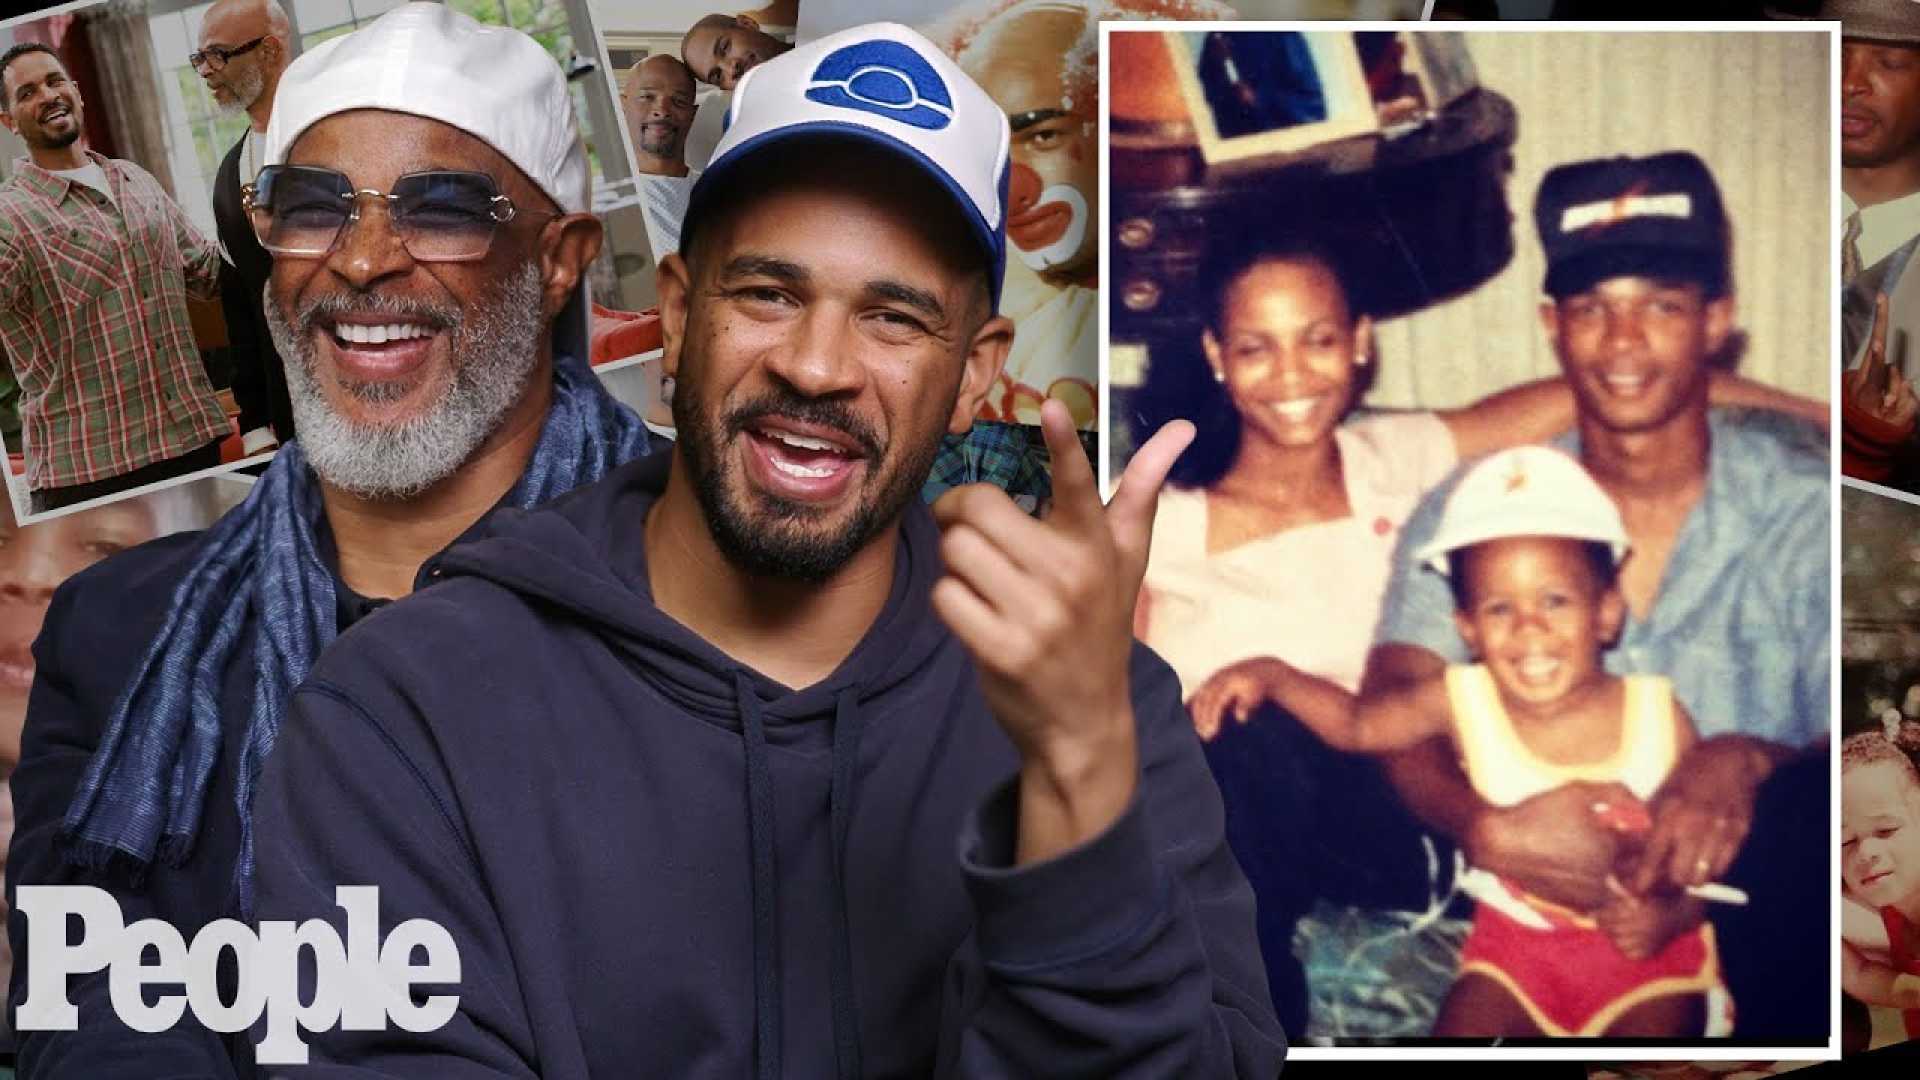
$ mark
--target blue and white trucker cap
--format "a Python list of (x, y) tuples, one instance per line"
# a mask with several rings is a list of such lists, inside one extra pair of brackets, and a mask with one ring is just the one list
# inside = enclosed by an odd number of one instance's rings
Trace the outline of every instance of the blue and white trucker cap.
[(724, 133), (692, 191), (682, 225), (683, 248), (728, 178), (750, 169), (759, 152), (797, 138), (836, 136), (857, 138), (891, 151), (920, 168), (953, 197), (989, 261), (992, 305), (998, 310), (1005, 260), (1005, 213), (1009, 176), (1010, 129), (1003, 110), (927, 38), (894, 23), (874, 23), (844, 30), (795, 48), (750, 69), (735, 87), (725, 119)]

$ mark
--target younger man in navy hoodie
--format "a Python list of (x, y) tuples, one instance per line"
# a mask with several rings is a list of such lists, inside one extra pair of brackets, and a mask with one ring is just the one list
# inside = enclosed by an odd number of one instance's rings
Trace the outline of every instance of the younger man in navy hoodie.
[(927, 510), (915, 499), (943, 432), (964, 432), (1004, 361), (1013, 327), (998, 314), (1009, 137), (1001, 111), (949, 61), (910, 30), (879, 24), (835, 34), (755, 67), (734, 91), (727, 134), (692, 194), (680, 253), (661, 267), (662, 308), (679, 443), (541, 511), (497, 515), (486, 535), (435, 560), (444, 584), (360, 623), (325, 656), (296, 700), (259, 794), (259, 916), (344, 922), (334, 885), (378, 884), (382, 931), (413, 917), (438, 921), (459, 947), (459, 1011), (436, 1033), (330, 1031), (310, 1036), (314, 1062), (388, 1076), (1274, 1076), (1285, 1051), (1257, 954), (1251, 894), (1224, 841), (1221, 807), (1170, 669), (1129, 637), (1158, 482), (1191, 433), (1184, 423), (1146, 445), (1105, 510), (1063, 409), (1044, 417), (1055, 465), (1053, 513), (1040, 523), (993, 489), (962, 488)]

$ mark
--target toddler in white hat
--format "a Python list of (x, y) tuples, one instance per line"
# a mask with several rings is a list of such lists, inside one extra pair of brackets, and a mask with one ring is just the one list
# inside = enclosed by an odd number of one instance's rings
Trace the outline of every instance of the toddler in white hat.
[[(1610, 676), (1603, 668), (1602, 653), (1618, 636), (1627, 611), (1615, 575), (1629, 544), (1618, 509), (1577, 461), (1556, 449), (1528, 445), (1488, 456), (1465, 474), (1449, 497), (1434, 539), (1415, 554), (1420, 561), (1451, 580), (1457, 629), (1480, 661), (1385, 697), (1373, 704), (1303, 710), (1300, 718), (1331, 746), (1357, 752), (1404, 750), (1441, 733), (1451, 735), (1482, 798), (1510, 806), (1576, 772), (1586, 777), (1598, 764), (1617, 765), (1627, 786), (1647, 798), (1664, 774), (1663, 753), (1631, 753), (1622, 740), (1628, 708), (1650, 693), (1675, 714), (1666, 743), (1691, 742), (1691, 722), (1671, 696), (1665, 679)], [(1527, 762), (1486, 760), (1494, 749), (1529, 750)], [(1503, 739), (1484, 729), (1491, 720), (1511, 733)], [(1235, 693), (1231, 706), (1245, 704), (1251, 685)]]
[[(1548, 447), (1521, 447), (1489, 457), (1469, 471), (1449, 498), (1435, 539), (1417, 555), (1451, 581), (1458, 630), (1478, 659), (1356, 712), (1347, 731), (1321, 732), (1356, 749), (1382, 750), (1410, 746), (1434, 734), (1449, 734), (1477, 793), (1490, 804), (1509, 807), (1573, 781), (1615, 782), (1648, 801), (1697, 735), (1664, 676), (1609, 674), (1602, 654), (1619, 635), (1627, 610), (1615, 577), (1628, 540), (1616, 505), (1576, 460)], [(1488, 880), (1462, 957), (1460, 973), (1435, 1035), (1683, 1036), (1704, 1034), (1708, 993), (1721, 985), (1712, 933), (1698, 905), (1672, 898), (1655, 905), (1627, 895), (1598, 912), (1573, 911)], [(1645, 827), (1645, 808), (1625, 799), (1610, 809), (1617, 827), (1630, 831)]]
[[(1409, 748), (1438, 735), (1449, 737), (1478, 796), (1495, 806), (1512, 806), (1575, 781), (1617, 783), (1633, 794), (1591, 809), (1621, 832), (1639, 832), (1649, 824), (1645, 805), (1697, 735), (1665, 676), (1610, 674), (1602, 655), (1619, 636), (1627, 611), (1616, 578), (1629, 543), (1617, 506), (1577, 461), (1558, 450), (1529, 445), (1489, 456), (1467, 472), (1450, 495), (1434, 538), (1416, 557), (1451, 580), (1458, 630), (1478, 660), (1357, 705), (1349, 694), (1306, 708), (1301, 694), (1288, 695), (1299, 720), (1336, 749), (1377, 753)], [(1433, 1032), (1440, 1036), (1685, 1036), (1704, 1033), (1709, 995), (1721, 988), (1717, 953), (1700, 905), (1684, 897), (1637, 898), (1618, 885), (1616, 902), (1599, 911), (1575, 911), (1523, 893), (1491, 875), (1476, 873), (1470, 890), (1479, 901), (1457, 981)], [(1259, 686), (1262, 668), (1249, 665), (1226, 710), (1244, 715), (1246, 705), (1282, 695), (1280, 686)]]

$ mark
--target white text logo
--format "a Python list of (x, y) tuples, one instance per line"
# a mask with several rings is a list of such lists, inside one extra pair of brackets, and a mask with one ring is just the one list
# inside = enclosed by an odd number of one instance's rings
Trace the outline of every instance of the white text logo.
[[(268, 1022), (256, 1056), (260, 1065), (306, 1064), (309, 1052), (297, 1029), (383, 1031), (389, 1020), (407, 1032), (430, 1032), (445, 1025), (458, 1007), (457, 995), (430, 996), (415, 1005), (410, 989), (415, 983), (450, 984), (460, 981), (459, 955), (451, 935), (437, 923), (419, 918), (397, 924), (383, 943), (378, 941), (378, 888), (371, 886), (336, 887), (336, 905), (346, 913), (346, 941), (324, 920), (261, 922), (258, 935), (243, 923), (225, 918), (206, 925), (189, 945), (173, 925), (154, 917), (125, 925), (118, 903), (105, 890), (82, 886), (20, 886), (16, 905), (28, 918), (29, 979), (27, 996), (16, 1014), (20, 1030), (75, 1030), (79, 1012), (66, 996), (68, 976), (108, 969), (111, 1006), (121, 1021), (134, 1030), (153, 1034), (174, 1027), (187, 1007), (209, 1029), (226, 1034), (251, 1027), (265, 1010)], [(231, 951), (239, 969), (237, 991), (232, 1002), (221, 999), (215, 973), (222, 951)], [(301, 950), (311, 951), (316, 976), (312, 1001), (301, 1002), (298, 977)], [(185, 993), (163, 994), (148, 1006), (142, 987), (155, 983), (185, 984)], [(67, 921), (77, 915), (83, 928), (78, 944), (67, 944)], [(424, 963), (412, 962), (416, 948), (425, 952)], [(149, 948), (158, 954), (155, 963), (145, 962)]]

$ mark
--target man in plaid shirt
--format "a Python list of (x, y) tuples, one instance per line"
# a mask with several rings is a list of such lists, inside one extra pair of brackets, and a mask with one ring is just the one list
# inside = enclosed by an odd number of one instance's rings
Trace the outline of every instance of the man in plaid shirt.
[(153, 177), (136, 165), (81, 149), (81, 95), (54, 52), (31, 42), (0, 54), (1, 121), (25, 141), (30, 152), (0, 191), (0, 344), (21, 387), (22, 432), (33, 512), (42, 512), (219, 464), (218, 440), (230, 429), (198, 357), (185, 298), (216, 299), (219, 251), (197, 231)]

